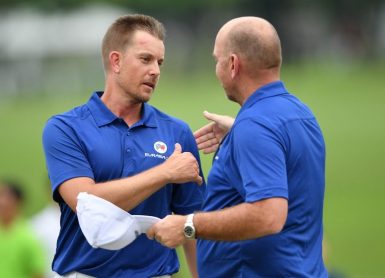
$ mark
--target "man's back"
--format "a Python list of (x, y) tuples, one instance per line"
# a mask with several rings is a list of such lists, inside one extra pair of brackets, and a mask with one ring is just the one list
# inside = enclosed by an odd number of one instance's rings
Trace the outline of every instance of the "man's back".
[[(216, 210), (246, 202), (250, 203), (269, 198), (287, 198), (289, 206), (287, 220), (280, 234), (267, 236), (252, 240), (231, 242), (198, 241), (200, 273), (207, 273), (207, 277), (225, 277), (225, 272), (232, 277), (246, 277), (251, 274), (255, 277), (278, 277), (282, 276), (305, 277), (324, 277), (326, 273), (322, 261), (322, 211), (323, 207), (325, 148), (321, 131), (311, 111), (295, 97), (288, 93), (281, 82), (276, 82), (260, 88), (243, 105), (230, 132), (224, 140), (214, 160), (212, 169), (208, 177), (208, 191), (203, 210), (209, 211)], [(224, 272), (214, 272), (217, 268)], [(207, 254), (202, 250), (208, 250)]]

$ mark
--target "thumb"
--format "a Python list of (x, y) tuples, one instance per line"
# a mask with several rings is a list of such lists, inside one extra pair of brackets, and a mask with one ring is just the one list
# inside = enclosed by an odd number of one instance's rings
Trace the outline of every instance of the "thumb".
[(202, 177), (198, 175), (198, 176), (195, 181), (198, 185), (202, 185), (203, 183), (203, 178)]
[(207, 112), (209, 111), (204, 111), (203, 114), (205, 118), (211, 121), (218, 122), (220, 119), (221, 117), (222, 116), (214, 113)]
[(147, 238), (151, 240), (154, 240), (155, 238), (155, 232), (154, 225), (151, 227), (150, 227), (146, 233)]
[(180, 144), (179, 143), (175, 143), (175, 148), (173, 154), (178, 154), (182, 153), (182, 148)]

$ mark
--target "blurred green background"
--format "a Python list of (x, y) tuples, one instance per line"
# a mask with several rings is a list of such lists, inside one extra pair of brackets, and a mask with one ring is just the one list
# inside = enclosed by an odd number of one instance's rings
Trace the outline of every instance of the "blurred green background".
[[(324, 132), (327, 148), (327, 180), (324, 219), (325, 234), (330, 246), (328, 265), (332, 268), (337, 268), (352, 277), (385, 277), (384, 261), (385, 255), (385, 224), (383, 220), (385, 188), (385, 176), (383, 168), (385, 164), (385, 130), (384, 125), (385, 111), (382, 107), (385, 101), (385, 93), (384, 64), (352, 64), (348, 66), (315, 64), (311, 63), (300, 65), (283, 67), (282, 77), (290, 91), (298, 96), (310, 106), (318, 118)], [(46, 176), (41, 143), (41, 132), (45, 122), (50, 115), (64, 111), (87, 100), (91, 92), (81, 92), (75, 97), (69, 98), (62, 96), (53, 99), (39, 97), (18, 99), (2, 103), (0, 107), (1, 145), (0, 176), (15, 176), (21, 179), (25, 185), (29, 201), (26, 210), (29, 215), (41, 208), (46, 200), (44, 189)], [(239, 106), (227, 101), (212, 71), (207, 72), (186, 76), (178, 76), (164, 73), (151, 103), (163, 110), (188, 122), (193, 130), (206, 123), (201, 114), (204, 109), (235, 116)], [(209, 172), (211, 155), (201, 155), (205, 175)]]
[[(215, 77), (211, 54), (214, 37), (218, 28), (232, 16), (249, 15), (265, 16), (276, 26), (283, 43), (284, 65), (282, 71), (282, 79), (289, 90), (309, 105), (317, 117), (324, 133), (327, 149), (327, 164), (324, 218), (324, 231), (328, 246), (327, 267), (342, 273), (347, 277), (385, 277), (385, 223), (384, 219), (385, 173), (385, 110), (382, 106), (385, 102), (385, 5), (380, 1), (365, 3), (361, 1), (326, 1), (322, 4), (314, 4), (306, 8), (305, 1), (262, 1), (256, 4), (251, 1), (227, 1), (222, 1), (222, 10), (217, 10), (218, 0), (209, 4), (204, 1), (188, 2), (184, 5), (176, 1), (111, 1), (121, 5), (106, 9), (92, 8), (94, 20), (85, 18), (86, 4), (93, 1), (58, 1), (49, 5), (47, 1), (15, 1), (6, 4), (0, 1), (0, 80), (2, 89), (0, 93), (0, 177), (15, 177), (24, 184), (27, 197), (25, 216), (30, 217), (46, 205), (46, 174), (41, 142), (41, 133), (46, 120), (52, 115), (63, 112), (87, 101), (93, 90), (103, 90), (103, 75), (99, 52), (99, 44), (105, 29), (117, 15), (132, 11), (148, 13), (162, 20), (168, 30), (166, 45), (166, 60), (159, 85), (150, 103), (170, 114), (186, 121), (194, 131), (207, 122), (202, 116), (203, 110), (236, 116), (239, 106), (228, 101)], [(62, 48), (55, 48), (55, 40), (49, 38), (50, 30), (45, 28), (53, 22), (62, 22), (56, 18), (71, 19), (81, 27), (81, 34), (89, 39), (89, 43), (75, 44), (75, 40), (81, 41), (82, 36), (58, 32)], [(205, 176), (209, 173), (211, 156), (201, 154)], [(33, 34), (32, 24), (25, 23), (28, 18), (39, 22), (43, 31)], [(183, 260), (179, 278), (189, 277)], [(339, 14), (337, 10), (342, 7), (344, 12)], [(88, 19), (86, 24), (78, 18)], [(73, 40), (66, 42), (66, 35)], [(36, 42), (44, 38), (40, 45)]]

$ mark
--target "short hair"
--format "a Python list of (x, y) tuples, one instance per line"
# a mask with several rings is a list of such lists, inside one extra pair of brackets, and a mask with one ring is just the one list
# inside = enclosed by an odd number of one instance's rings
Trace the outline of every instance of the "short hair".
[(21, 185), (16, 181), (8, 179), (3, 179), (1, 180), (0, 181), (0, 187), (1, 187), (7, 190), (18, 202), (22, 202), (24, 199), (24, 194), (21, 188)]
[(152, 35), (163, 41), (165, 37), (165, 29), (162, 23), (152, 17), (147, 15), (135, 14), (130, 14), (119, 17), (108, 29), (103, 39), (102, 44), (102, 56), (104, 68), (107, 71), (109, 63), (109, 53), (112, 51), (124, 51), (130, 43), (133, 35), (135, 31), (140, 30), (147, 32)]
[(279, 37), (274, 27), (270, 24), (271, 30), (268, 32), (263, 32), (247, 25), (247, 22), (233, 27), (228, 34), (226, 48), (229, 52), (233, 52), (243, 57), (247, 61), (247, 65), (249, 65), (251, 71), (253, 68), (264, 69), (280, 68), (282, 62), (281, 45)]

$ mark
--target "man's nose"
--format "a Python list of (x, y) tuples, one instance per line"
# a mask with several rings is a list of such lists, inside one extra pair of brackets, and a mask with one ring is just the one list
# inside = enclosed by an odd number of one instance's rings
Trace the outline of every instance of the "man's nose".
[(150, 72), (151, 75), (159, 76), (160, 74), (160, 67), (158, 63), (156, 61), (152, 66)]

